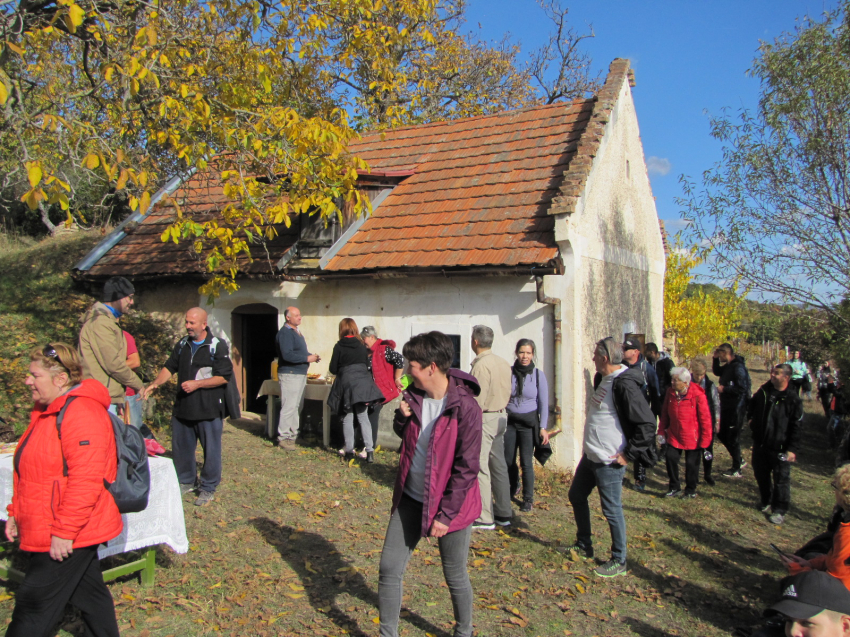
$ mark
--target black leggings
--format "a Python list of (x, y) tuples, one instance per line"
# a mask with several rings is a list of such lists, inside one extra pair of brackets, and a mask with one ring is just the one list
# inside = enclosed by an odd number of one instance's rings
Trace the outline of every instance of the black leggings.
[(534, 469), (533, 465), (534, 443), (534, 430), (538, 425), (538, 414), (534, 412), (520, 414), (508, 414), (507, 428), (504, 437), (505, 460), (508, 467), (508, 474), (511, 494), (516, 492), (519, 482), (519, 469), (517, 465), (517, 450), (519, 450), (519, 462), (522, 472), (522, 498), (524, 502), (534, 502)]
[(23, 582), (18, 590), (11, 622), (7, 628), (6, 637), (46, 637), (55, 634), (56, 625), (61, 619), (68, 601), (80, 611), (87, 629), (86, 635), (93, 637), (118, 637), (119, 633), (112, 596), (104, 583), (96, 546), (75, 548), (70, 556), (61, 562), (52, 559), (48, 553), (33, 553)]

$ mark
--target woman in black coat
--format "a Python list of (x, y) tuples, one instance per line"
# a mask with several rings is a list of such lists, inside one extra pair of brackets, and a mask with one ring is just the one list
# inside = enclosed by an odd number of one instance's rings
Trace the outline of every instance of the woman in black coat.
[(352, 318), (344, 318), (339, 325), (339, 341), (334, 345), (329, 371), (336, 376), (328, 398), (328, 405), (331, 411), (340, 414), (343, 420), (344, 449), (339, 450), (339, 454), (347, 459), (354, 458), (354, 421), (355, 415), (359, 424), (365, 447), (363, 452), (359, 455), (370, 463), (374, 461), (374, 453), (371, 427), (367, 413), (368, 404), (377, 401), (383, 401), (383, 394), (374, 382), (372, 374), (368, 366), (369, 351), (360, 338), (358, 327)]

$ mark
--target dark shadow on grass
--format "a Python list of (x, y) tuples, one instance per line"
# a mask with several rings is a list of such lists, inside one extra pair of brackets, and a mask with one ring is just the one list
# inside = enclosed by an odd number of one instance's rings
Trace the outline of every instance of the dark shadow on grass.
[(265, 419), (259, 419), (239, 418), (240, 419), (230, 418), (226, 422), (235, 428), (256, 436), (262, 438), (266, 438), (266, 423)]
[(669, 637), (670, 633), (665, 632), (646, 623), (638, 619), (630, 617), (625, 617), (621, 620), (624, 624), (628, 625), (633, 633), (642, 637)]
[[(334, 544), (316, 533), (298, 532), (293, 527), (279, 524), (265, 517), (250, 519), (251, 524), (260, 532), (268, 544), (274, 547), (281, 556), (298, 575), (305, 587), (311, 606), (315, 609), (325, 608), (324, 615), (339, 628), (356, 637), (366, 637), (373, 634), (372, 630), (365, 632), (359, 627), (357, 619), (351, 617), (339, 606), (336, 597), (344, 592), (356, 597), (368, 606), (378, 608), (378, 597), (360, 573), (350, 574), (339, 570), (351, 566), (338, 551)], [(401, 619), (421, 631), (444, 637), (449, 637), (449, 634), (408, 609), (408, 615)], [(309, 572), (305, 560), (311, 563)]]

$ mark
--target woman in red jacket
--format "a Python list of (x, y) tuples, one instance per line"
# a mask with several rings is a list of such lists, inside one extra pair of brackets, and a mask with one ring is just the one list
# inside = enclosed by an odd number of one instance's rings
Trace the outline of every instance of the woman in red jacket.
[[(9, 506), (5, 532), (10, 541), (19, 539), (21, 549), (32, 553), (24, 581), (19, 589), (7, 637), (38, 637), (52, 635), (68, 601), (79, 609), (90, 634), (96, 637), (111, 637), (119, 635), (112, 597), (103, 580), (97, 552), (98, 545), (116, 537), (124, 526), (113, 498), (103, 485), (115, 481), (117, 466), (116, 448), (112, 425), (107, 411), (111, 401), (108, 390), (96, 380), (82, 380), (82, 371), (77, 351), (61, 342), (32, 351), (26, 384), (31, 388), (34, 404), (29, 427), (19, 441), (14, 458), (14, 494)], [(76, 397), (64, 414), (61, 426), (61, 437), (56, 425), (57, 416), (71, 395)]]
[[(674, 367), (671, 371), (671, 385), (668, 389), (664, 398), (658, 432), (659, 442), (666, 445), (666, 464), (669, 481), (669, 491), (664, 497), (677, 497), (696, 498), (696, 489), (699, 472), (700, 460), (705, 448), (709, 446), (712, 438), (711, 419), (708, 403), (703, 389), (691, 381), (690, 371), (683, 367)], [(683, 449), (685, 453), (685, 470), (686, 486), (683, 494), (681, 490), (679, 476), (679, 462)]]

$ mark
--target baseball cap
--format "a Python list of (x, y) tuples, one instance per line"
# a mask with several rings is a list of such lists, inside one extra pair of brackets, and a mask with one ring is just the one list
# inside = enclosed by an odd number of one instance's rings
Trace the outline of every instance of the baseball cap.
[(782, 596), (780, 600), (763, 612), (765, 616), (778, 613), (797, 619), (808, 619), (825, 610), (830, 610), (845, 615), (850, 615), (850, 593), (841, 580), (824, 572), (812, 570), (803, 572), (793, 576), (784, 578), (781, 583)]
[(623, 351), (632, 349), (636, 349), (641, 350), (642, 346), (639, 340), (635, 338), (628, 338), (623, 341), (622, 347)]

